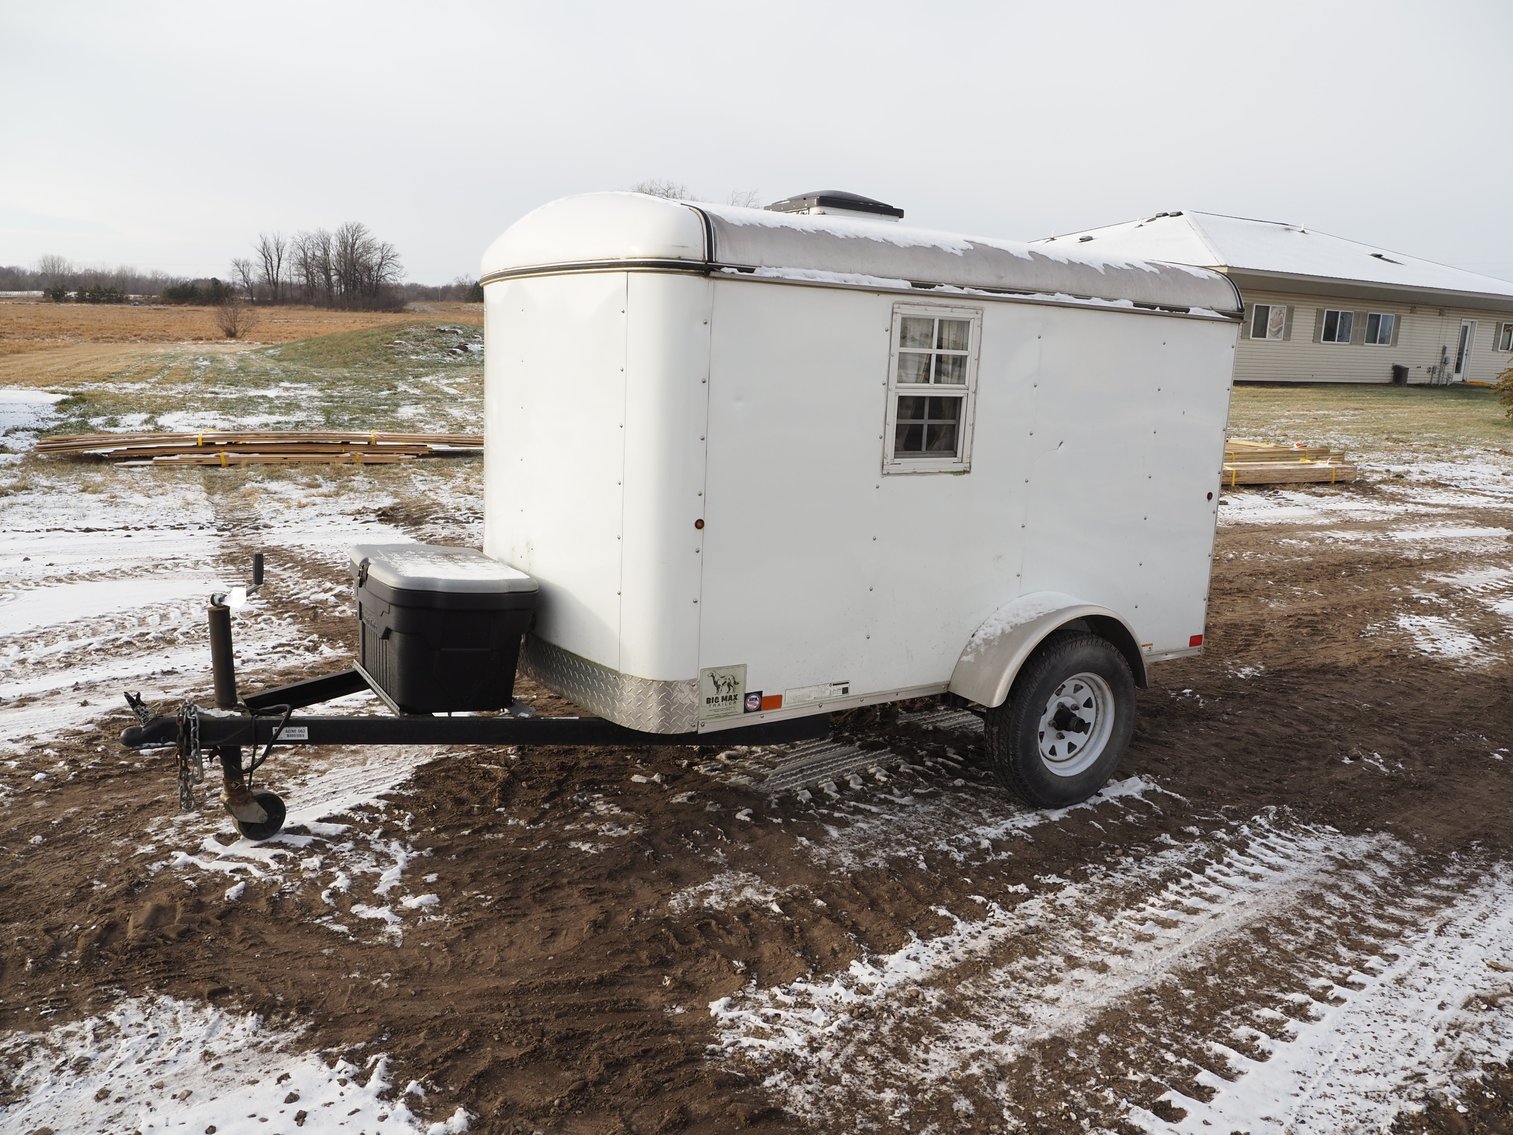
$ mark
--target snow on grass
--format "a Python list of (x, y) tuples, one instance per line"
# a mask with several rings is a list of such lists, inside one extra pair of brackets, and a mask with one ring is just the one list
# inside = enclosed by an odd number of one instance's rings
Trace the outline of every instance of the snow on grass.
[(1265, 1046), (1265, 1060), (1254, 1060), (1232, 1050), (1222, 1053), (1229, 1075), (1202, 1072), (1199, 1082), (1215, 1094), (1205, 1102), (1172, 1091), (1162, 1098), (1187, 1114), (1172, 1123), (1140, 1111), (1129, 1117), (1150, 1132), (1203, 1133), (1243, 1130), (1252, 1135), (1323, 1135), (1346, 1131), (1386, 1131), (1414, 1100), (1435, 1094), (1455, 1100), (1484, 1064), (1503, 1062), (1513, 1053), (1513, 1016), (1500, 1003), (1513, 993), (1513, 873), (1500, 867), (1479, 879), (1453, 881), (1464, 897), (1401, 940), (1373, 968), (1354, 970), (1348, 984), (1335, 984), (1309, 1020), (1291, 1022), (1292, 1036)]
[(1379, 484), (1381, 492), (1391, 497), (1401, 498), (1410, 508), (1420, 511), (1454, 511), (1467, 508), (1483, 508), (1505, 506), (1513, 484), (1504, 485), (1501, 478), (1482, 478), (1477, 481), (1483, 486), (1485, 491), (1463, 488), (1452, 488), (1408, 482), (1388, 481)]
[(1435, 482), (1428, 486), (1418, 483), (1403, 485), (1390, 481), (1383, 482), (1385, 486), (1417, 499), (1421, 498), (1432, 503), (1445, 486), (1503, 500), (1513, 498), (1513, 465), (1502, 455), (1485, 452), (1468, 452), (1455, 461), (1415, 461), (1404, 464), (1391, 459), (1382, 466), (1386, 472), (1413, 482)]
[(100, 1016), (41, 1032), (12, 1034), (0, 1041), (0, 1066), (18, 1099), (0, 1108), (0, 1130), (20, 1132), (51, 1130), (72, 1135), (216, 1131), (219, 1135), (257, 1135), (300, 1128), (320, 1132), (387, 1132), (450, 1135), (467, 1131), (471, 1117), (460, 1108), (444, 1122), (427, 1124), (410, 1112), (406, 1097), (420, 1089), (415, 1085), (401, 1095), (385, 1080), (386, 1060), (377, 1056), (363, 1068), (300, 1048), (300, 1029), (269, 1029), (257, 1016), (233, 1014), (163, 997), (124, 1000)]
[[(68, 396), (30, 388), (0, 387), (0, 437), (15, 431), (35, 432), (45, 426), (54, 418), (53, 407)], [(28, 449), (31, 438), (12, 438), (6, 439), (13, 444), (19, 441)]]

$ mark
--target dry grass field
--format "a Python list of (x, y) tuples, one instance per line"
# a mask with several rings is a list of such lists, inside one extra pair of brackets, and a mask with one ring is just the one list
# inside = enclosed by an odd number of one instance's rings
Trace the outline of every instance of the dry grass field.
[(228, 343), (216, 322), (216, 308), (206, 306), (53, 304), (44, 301), (12, 299), (0, 301), (0, 384), (41, 385), (83, 377), (104, 377), (127, 362), (148, 358), (160, 347), (202, 343), (205, 349), (235, 351), (338, 333), (414, 322), (417, 316), (438, 317), (452, 323), (482, 324), (480, 304), (438, 303), (407, 312), (364, 312), (334, 311), (298, 306), (256, 308), (254, 325), (242, 340)]

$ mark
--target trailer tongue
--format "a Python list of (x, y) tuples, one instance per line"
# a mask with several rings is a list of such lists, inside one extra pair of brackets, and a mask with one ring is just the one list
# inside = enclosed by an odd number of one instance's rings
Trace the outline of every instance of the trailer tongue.
[[(210, 707), (186, 701), (172, 714), (153, 715), (137, 692), (124, 695), (139, 724), (123, 730), (122, 743), (132, 749), (175, 748), (180, 810), (195, 809), (194, 788), (205, 780), (205, 755), (211, 753), (222, 769), (222, 800), (241, 835), (254, 840), (269, 839), (281, 830), (287, 810), (278, 794), (253, 788), (253, 777), (276, 746), (463, 745), (593, 746), (708, 745), (711, 738), (700, 733), (654, 734), (591, 716), (540, 716), (514, 706), (513, 689), (520, 642), (534, 609), (535, 581), (470, 549), (410, 544), (357, 546), (351, 549), (360, 627), (358, 665), (246, 696), (239, 695), (232, 648), (231, 611), (224, 594), (213, 596), (207, 613), (215, 701)], [(764, 723), (721, 734), (724, 744), (782, 744), (821, 736), (829, 729), (827, 715)], [(392, 711), (392, 715), (302, 715), (297, 711), (370, 690)], [(255, 558), (251, 591), (263, 584), (262, 554)]]
[[(354, 667), (242, 699), (231, 666), (229, 610), (211, 606), (216, 702), (153, 719), (139, 702), (127, 745), (176, 747), (182, 799), (191, 799), (208, 751), (220, 761), (227, 805), (243, 834), (264, 839), (283, 821), (282, 801), (252, 786), (258, 767), (279, 744), (765, 744), (822, 733), (832, 712), (933, 696), (983, 716), (986, 756), (1005, 785), (1034, 806), (1066, 806), (1096, 793), (1116, 769), (1132, 735), (1136, 693), (1152, 664), (1202, 651), (1233, 351), (1244, 308), (1229, 278), (1206, 270), (905, 228), (892, 206), (827, 190), (757, 209), (668, 201), (637, 194), (590, 194), (551, 203), (518, 220), (487, 250), (482, 267), (486, 327), (483, 551), (383, 544), (353, 549), (359, 653)], [(514, 705), (516, 668), (594, 717), (532, 717)], [(379, 695), (391, 715), (305, 715), (301, 711), (364, 688)], [(822, 770), (854, 757), (821, 747), (794, 757)]]

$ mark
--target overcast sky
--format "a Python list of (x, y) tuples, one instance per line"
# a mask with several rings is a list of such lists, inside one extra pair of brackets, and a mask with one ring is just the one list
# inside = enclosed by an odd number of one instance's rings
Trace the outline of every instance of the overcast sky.
[(224, 275), (262, 231), (293, 232), (358, 220), (399, 249), (408, 278), (432, 284), (477, 274), (482, 249), (523, 212), (558, 196), (668, 178), (713, 201), (749, 189), (770, 200), (821, 187), (854, 190), (905, 208), (907, 225), (1026, 240), (1184, 207), (1287, 222), (1513, 280), (1513, 2), (1506, 0), (1184, 2), (958, 2), (748, 3), (305, 0), (248, 4), (6, 0), (0, 11), (0, 264), (30, 266), (50, 252), (84, 265), (127, 265), (185, 275)]

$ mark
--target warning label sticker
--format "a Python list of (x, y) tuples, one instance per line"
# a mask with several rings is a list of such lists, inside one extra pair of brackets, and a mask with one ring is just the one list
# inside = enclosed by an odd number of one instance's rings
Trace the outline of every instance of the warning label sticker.
[(701, 720), (738, 715), (744, 713), (744, 704), (746, 677), (746, 665), (704, 668), (700, 673), (700, 697), (699, 716)]
[(786, 690), (784, 694), (784, 702), (789, 706), (816, 703), (849, 696), (851, 684), (849, 681), (822, 684)]

